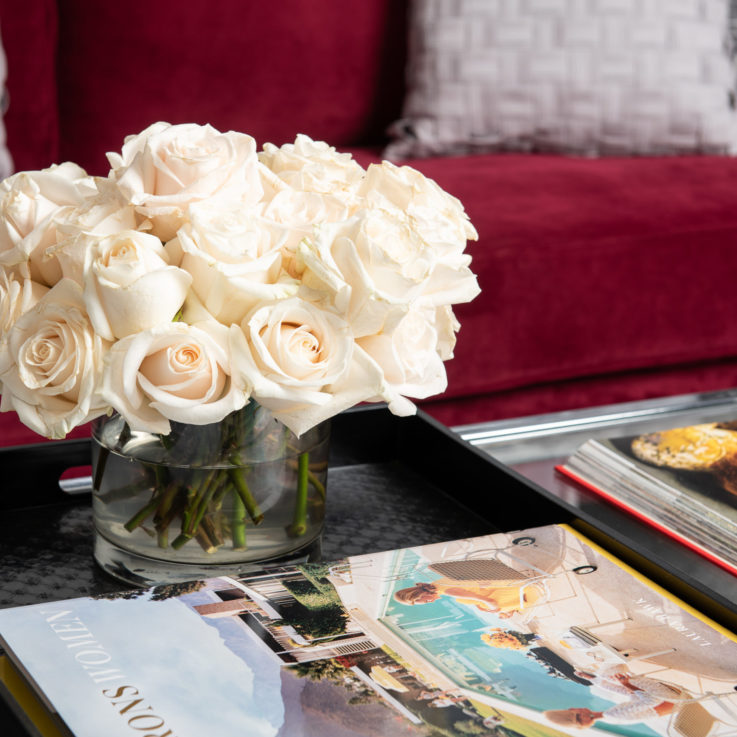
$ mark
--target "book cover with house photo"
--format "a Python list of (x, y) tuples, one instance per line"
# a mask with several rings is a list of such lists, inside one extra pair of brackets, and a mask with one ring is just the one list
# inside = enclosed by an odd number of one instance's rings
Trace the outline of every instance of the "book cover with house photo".
[(335, 563), (285, 567), (245, 578), (222, 578), (108, 596), (0, 610), (0, 632), (8, 650), (76, 737), (146, 734), (152, 737), (223, 736), (236, 733), (270, 737), (399, 735), (519, 737), (553, 737), (564, 734), (703, 737), (737, 732), (737, 639), (655, 587), (565, 526), (547, 527), (354, 557)]

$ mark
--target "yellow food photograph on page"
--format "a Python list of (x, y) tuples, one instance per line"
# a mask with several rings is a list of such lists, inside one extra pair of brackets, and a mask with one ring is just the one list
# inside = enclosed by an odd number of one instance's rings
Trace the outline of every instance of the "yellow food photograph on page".
[(691, 471), (708, 473), (727, 491), (737, 495), (737, 421), (726, 423), (707, 423), (664, 430), (639, 436), (632, 440), (631, 449), (636, 458), (653, 465), (678, 471)]

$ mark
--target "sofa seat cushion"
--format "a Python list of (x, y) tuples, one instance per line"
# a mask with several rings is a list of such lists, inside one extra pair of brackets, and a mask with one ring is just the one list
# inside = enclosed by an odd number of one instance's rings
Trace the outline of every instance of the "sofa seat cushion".
[(553, 381), (507, 390), (463, 397), (434, 397), (418, 403), (424, 411), (450, 427), (557, 412), (567, 412), (578, 409), (596, 407), (681, 395), (696, 395), (706, 392), (729, 392), (733, 397), (733, 389), (737, 384), (737, 357), (659, 368), (633, 370), (560, 381)]
[[(737, 357), (737, 292), (734, 275), (737, 241), (737, 160), (729, 157), (680, 157), (587, 159), (548, 155), (495, 154), (479, 156), (419, 160), (407, 162), (461, 199), (481, 238), (469, 247), (482, 292), (472, 303), (455, 308), (461, 325), (454, 359), (447, 363), (449, 386), (446, 397), (478, 395), (585, 377)], [(355, 155), (365, 165), (376, 158), (362, 152)]]

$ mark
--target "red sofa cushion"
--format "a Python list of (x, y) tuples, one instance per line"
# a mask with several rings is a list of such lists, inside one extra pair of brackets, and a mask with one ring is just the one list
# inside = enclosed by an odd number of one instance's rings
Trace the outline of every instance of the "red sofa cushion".
[(7, 136), (7, 144), (13, 158), (15, 170), (38, 169), (57, 162), (59, 155), (59, 127), (56, 78), (57, 4), (54, 0), (39, 0), (29, 3), (18, 3), (13, 0), (0, 0), (0, 31), (8, 65), (7, 87), (10, 106), (4, 118)]
[(552, 412), (565, 412), (579, 408), (597, 407), (633, 401), (731, 389), (737, 385), (737, 358), (733, 358), (660, 368), (601, 374), (569, 380), (545, 382), (508, 390), (448, 399), (442, 396), (421, 402), (422, 409), (448, 426), (464, 425), (516, 417), (524, 417)]
[[(407, 162), (461, 198), (481, 240), (468, 248), (483, 292), (471, 304), (456, 307), (461, 326), (454, 359), (447, 364), (449, 383), (446, 398), (502, 392), (580, 377), (673, 366), (737, 356), (737, 291), (734, 287), (735, 246), (737, 242), (737, 159), (724, 157), (691, 157), (579, 159), (558, 156), (502, 155), (420, 160)], [(365, 164), (379, 158), (358, 152), (357, 157)]]
[[(60, 126), (59, 159), (74, 161), (95, 175), (108, 172), (103, 152), (120, 149), (124, 135), (136, 133), (155, 121), (209, 123), (222, 130), (232, 129), (252, 134), (260, 145), (267, 141), (279, 144), (293, 140), (299, 131), (337, 146), (382, 141), (386, 125), (398, 115), (402, 102), (403, 76), (405, 25), (404, 3), (392, 0), (352, 3), (315, 4), (314, 0), (293, 0), (288, 3), (266, 3), (220, 0), (216, 4), (201, 2), (183, 4), (177, 0), (126, 3), (124, 14), (118, 4), (87, 0), (60, 0), (58, 63)], [(17, 109), (27, 104), (14, 89), (12, 105)], [(14, 56), (9, 53), (9, 68), (14, 68)], [(33, 86), (25, 94), (36, 95)]]
[(125, 135), (136, 133), (156, 121), (209, 123), (222, 130), (232, 129), (252, 134), (259, 144), (291, 142), (301, 132), (339, 146), (383, 141), (385, 127), (398, 116), (402, 105), (406, 26), (405, 0), (375, 0), (371, 2), (317, 4), (312, 0), (292, 0), (288, 3), (245, 3), (241, 0), (183, 3), (173, 0), (126, 3), (123, 15), (118, 4), (86, 0), (40, 0), (30, 3), (0, 0), (0, 31), (8, 60), (10, 105), (6, 118), (9, 145), (17, 170), (36, 169), (72, 159), (92, 174), (107, 173), (106, 151), (120, 149)]

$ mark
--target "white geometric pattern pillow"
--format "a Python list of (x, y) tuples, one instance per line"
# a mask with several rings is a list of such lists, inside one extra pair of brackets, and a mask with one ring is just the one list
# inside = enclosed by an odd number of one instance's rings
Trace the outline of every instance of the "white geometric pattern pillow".
[(395, 140), (384, 153), (389, 158), (459, 154), (497, 150), (548, 151), (585, 155), (652, 155), (694, 153), (737, 153), (737, 112), (735, 108), (735, 69), (732, 62), (729, 12), (734, 0), (413, 0), (410, 22), (407, 90), (402, 118), (389, 129)]

